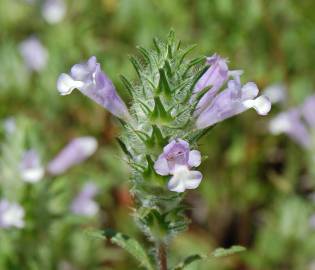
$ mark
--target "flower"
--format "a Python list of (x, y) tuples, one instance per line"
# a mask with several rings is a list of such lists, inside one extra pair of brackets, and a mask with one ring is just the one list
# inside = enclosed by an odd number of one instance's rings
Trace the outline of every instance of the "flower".
[(237, 72), (233, 73), (234, 79), (228, 82), (228, 87), (224, 90), (216, 95), (208, 107), (201, 112), (197, 119), (196, 124), (196, 128), (201, 129), (206, 128), (226, 119), (243, 112), (250, 108), (254, 108), (260, 115), (265, 115), (269, 112), (271, 108), (271, 104), (268, 98), (262, 95), (262, 96), (257, 97), (259, 90), (255, 83), (251, 82), (246, 83), (244, 86), (241, 86), (240, 79), (240, 73)]
[(21, 178), (26, 182), (34, 183), (39, 181), (43, 178), (44, 174), (44, 169), (41, 165), (40, 159), (38, 154), (35, 150), (31, 149), (31, 150), (26, 151), (23, 156), (20, 165), (20, 170)]
[(306, 149), (311, 145), (311, 140), (309, 132), (306, 126), (302, 120), (302, 116), (301, 112), (299, 108), (293, 108), (286, 112), (283, 112), (279, 114), (269, 122), (269, 129), (272, 134), (276, 135), (281, 133), (285, 133), (296, 142)]
[(93, 216), (98, 212), (99, 208), (97, 204), (93, 199), (97, 193), (97, 187), (94, 183), (90, 182), (86, 184), (85, 184), (82, 189), (80, 193), (78, 195), (73, 201), (71, 205), (71, 208), (72, 212), (78, 215), (87, 216)]
[(88, 137), (82, 137), (74, 139), (70, 143), (64, 147), (61, 151), (53, 160), (48, 163), (47, 170), (51, 175), (58, 175), (63, 173), (71, 167), (78, 164), (82, 162), (89, 157), (96, 151), (97, 147), (97, 142), (95, 138), (87, 136)]
[(202, 179), (202, 174), (198, 171), (192, 171), (191, 168), (200, 166), (201, 160), (201, 156), (199, 151), (195, 150), (190, 150), (189, 143), (181, 139), (173, 139), (169, 144), (164, 147), (163, 152), (158, 158), (155, 162), (154, 167), (155, 170), (158, 174), (163, 176), (168, 175), (173, 175), (168, 184), (168, 189), (172, 191), (179, 192), (183, 192), (187, 189), (194, 189), (198, 187)]
[(301, 109), (302, 114), (306, 122), (310, 127), (311, 128), (315, 128), (315, 95), (311, 95), (313, 96), (308, 97), (302, 106)]
[(76, 88), (81, 92), (109, 111), (117, 117), (125, 120), (129, 120), (130, 116), (127, 108), (125, 104), (122, 100), (117, 93), (115, 88), (111, 80), (103, 73), (97, 60), (95, 56), (92, 56), (86, 63), (76, 64), (71, 69), (70, 75), (64, 73), (59, 76), (57, 83), (57, 88), (61, 95), (68, 95)]
[(17, 129), (16, 122), (15, 118), (11, 116), (6, 118), (5, 118), (3, 123), (3, 127), (6, 134), (9, 135), (13, 134), (16, 130)]
[[(236, 76), (236, 75), (240, 76), (243, 72), (242, 70), (237, 70), (229, 71), (227, 63), (227, 60), (223, 58), (216, 54), (215, 54), (210, 57), (207, 57), (206, 63), (210, 65), (210, 66), (207, 70), (201, 77), (196, 84), (193, 91), (193, 94), (200, 93), (204, 88), (210, 87), (210, 89), (202, 96), (197, 105), (194, 115), (197, 116), (205, 109), (209, 106), (211, 102), (217, 93), (221, 88), (227, 81), (230, 76)], [(193, 96), (192, 101), (194, 98), (194, 94)]]
[(64, 1), (65, 0), (46, 0), (43, 5), (41, 11), (43, 18), (50, 24), (54, 24), (58, 23), (63, 20), (64, 17), (66, 13), (66, 5)]
[(25, 216), (24, 210), (21, 206), (16, 203), (11, 203), (8, 201), (4, 199), (3, 198), (0, 202), (0, 228), (8, 228), (12, 227), (23, 228), (24, 226), (24, 214)]
[(29, 38), (25, 40), (20, 44), (19, 49), (22, 56), (26, 65), (30, 70), (39, 71), (43, 70), (46, 66), (48, 58), (48, 53), (46, 49), (38, 39), (39, 38), (33, 37), (29, 37)]
[(193, 93), (197, 93), (201, 91), (205, 88), (209, 86), (213, 86), (212, 87), (209, 91), (210, 92), (215, 92), (219, 90), (223, 85), (228, 78), (228, 71), (227, 60), (223, 58), (216, 54), (215, 54), (210, 57), (207, 57), (206, 62), (209, 66), (208, 70), (203, 74), (196, 84), (194, 88)]
[(287, 91), (285, 85), (281, 84), (274, 84), (267, 87), (263, 90), (263, 95), (269, 98), (269, 99), (272, 104), (283, 102), (286, 100), (287, 96)]

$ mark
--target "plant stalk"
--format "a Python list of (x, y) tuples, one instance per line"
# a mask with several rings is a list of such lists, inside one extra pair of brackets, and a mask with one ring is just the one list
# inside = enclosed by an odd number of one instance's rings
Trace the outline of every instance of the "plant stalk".
[(158, 269), (161, 270), (167, 270), (167, 255), (166, 248), (165, 244), (160, 242), (160, 243), (157, 244), (157, 257)]

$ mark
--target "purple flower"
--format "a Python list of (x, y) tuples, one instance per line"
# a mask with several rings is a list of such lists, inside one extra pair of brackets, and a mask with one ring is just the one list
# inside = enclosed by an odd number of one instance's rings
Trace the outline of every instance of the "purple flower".
[(272, 134), (276, 134), (285, 133), (296, 142), (307, 149), (311, 145), (311, 140), (309, 132), (301, 117), (301, 112), (297, 107), (286, 112), (282, 112), (270, 121), (269, 125), (269, 129)]
[(155, 171), (160, 175), (173, 175), (168, 184), (168, 189), (172, 191), (179, 192), (183, 192), (187, 189), (194, 189), (198, 187), (202, 179), (202, 174), (198, 171), (194, 171), (190, 169), (193, 167), (198, 167), (201, 162), (201, 156), (199, 151), (195, 150), (190, 150), (189, 144), (185, 141), (181, 139), (174, 139), (169, 144), (164, 147), (163, 152), (158, 158), (155, 163), (154, 166)]
[(302, 114), (306, 122), (310, 127), (311, 128), (315, 128), (315, 95), (308, 97), (304, 103), (301, 108)]
[(126, 120), (130, 120), (130, 116), (127, 108), (125, 104), (119, 96), (116, 91), (114, 86), (112, 82), (102, 71), (99, 63), (97, 63), (96, 57), (92, 56), (86, 63), (76, 64), (71, 69), (70, 75), (64, 73), (59, 76), (57, 83), (57, 88), (61, 95), (68, 95), (76, 88), (85, 95), (87, 96), (119, 118)]
[(44, 168), (42, 167), (40, 159), (38, 153), (34, 150), (33, 149), (25, 152), (22, 158), (20, 165), (20, 174), (22, 179), (26, 182), (34, 183), (39, 181), (43, 178), (44, 174)]
[(47, 63), (48, 57), (48, 53), (46, 49), (36, 37), (30, 37), (22, 42), (20, 45), (20, 52), (23, 58), (25, 63), (30, 70), (39, 71), (43, 70), (45, 67)]
[(78, 215), (87, 216), (93, 216), (97, 213), (99, 209), (98, 205), (93, 199), (97, 193), (97, 187), (94, 183), (90, 182), (86, 184), (85, 184), (82, 189), (81, 191), (73, 201), (71, 205), (71, 208), (72, 212)]
[(226, 119), (243, 112), (250, 108), (254, 108), (260, 115), (265, 115), (269, 112), (271, 108), (271, 104), (268, 98), (261, 96), (257, 97), (259, 91), (255, 83), (250, 82), (245, 84), (244, 86), (241, 86), (240, 79), (240, 73), (236, 72), (233, 75), (235, 79), (228, 81), (228, 87), (224, 90), (216, 95), (207, 108), (203, 110), (197, 119), (196, 124), (196, 128), (201, 129), (206, 128)]
[(201, 91), (205, 88), (209, 86), (213, 87), (208, 91), (211, 92), (215, 92), (219, 90), (221, 88), (228, 78), (228, 71), (227, 60), (222, 58), (219, 55), (215, 54), (213, 56), (209, 57), (207, 57), (206, 63), (211, 66), (208, 69), (202, 76), (195, 85), (193, 93), (197, 93)]
[(215, 54), (207, 59), (206, 63), (210, 66), (206, 72), (202, 76), (198, 81), (194, 87), (192, 101), (194, 98), (194, 94), (198, 93), (207, 87), (211, 87), (203, 96), (198, 103), (197, 108), (195, 112), (195, 116), (201, 113), (201, 111), (207, 107), (216, 94), (227, 80), (229, 75), (229, 72), (227, 64), (227, 60), (222, 58), (219, 55)]
[(69, 144), (65, 146), (57, 156), (51, 161), (49, 163), (47, 167), (48, 172), (53, 175), (58, 175), (63, 173), (71, 167), (78, 164), (82, 162), (89, 157), (96, 151), (97, 147), (97, 142), (95, 138), (91, 137), (81, 137), (72, 140)]
[(24, 226), (24, 214), (25, 216), (24, 210), (21, 206), (15, 203), (11, 203), (8, 201), (4, 199), (3, 198), (0, 202), (0, 228), (8, 228), (12, 227), (23, 228)]
[(58, 23), (63, 20), (64, 17), (66, 13), (66, 5), (64, 1), (65, 0), (46, 0), (43, 5), (41, 10), (43, 18), (49, 23), (51, 24), (55, 24)]

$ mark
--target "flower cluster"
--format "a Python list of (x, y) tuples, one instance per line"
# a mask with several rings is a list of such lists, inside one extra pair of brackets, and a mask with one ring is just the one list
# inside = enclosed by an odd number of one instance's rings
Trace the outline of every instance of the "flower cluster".
[[(176, 41), (172, 31), (165, 43), (154, 39), (154, 49), (150, 50), (139, 47), (140, 59), (132, 56), (130, 60), (138, 75), (139, 83), (135, 85), (122, 75), (122, 82), (130, 97), (130, 104), (128, 108), (118, 94), (113, 83), (102, 70), (94, 55), (83, 63), (76, 64), (72, 67), (69, 74), (62, 73), (57, 80), (57, 89), (61, 95), (69, 95), (75, 88), (120, 119), (122, 131), (117, 140), (131, 169), (131, 182), (132, 186), (130, 190), (135, 202), (134, 217), (137, 225), (149, 239), (157, 244), (157, 258), (161, 258), (161, 251), (173, 236), (185, 230), (189, 223), (184, 213), (185, 208), (182, 202), (185, 190), (196, 189), (202, 181), (202, 173), (195, 169), (200, 165), (202, 160), (201, 154), (198, 150), (198, 140), (209, 131), (210, 127), (226, 119), (243, 112), (250, 108), (254, 108), (260, 115), (266, 115), (271, 107), (271, 103), (265, 95), (258, 96), (259, 91), (257, 85), (251, 81), (242, 86), (240, 77), (243, 71), (235, 70), (229, 70), (226, 60), (215, 54), (209, 58), (201, 57), (190, 60), (186, 59), (190, 49), (183, 49)], [(74, 202), (72, 209), (79, 214), (89, 214), (95, 210), (93, 206), (93, 192), (83, 190)], [(87, 209), (82, 208), (83, 203)], [(76, 210), (79, 205), (80, 211)]]
[[(271, 110), (271, 103), (267, 97), (262, 95), (257, 98), (259, 90), (255, 83), (251, 82), (241, 85), (240, 76), (243, 72), (238, 70), (233, 71), (229, 71), (226, 60), (215, 54), (211, 57), (207, 57), (207, 62), (210, 66), (197, 83), (194, 89), (195, 94), (210, 86), (210, 89), (203, 95), (198, 104), (195, 113), (197, 117), (196, 124), (197, 128), (202, 129), (213, 125), (226, 119), (243, 112), (250, 108), (254, 108), (260, 115), (265, 115)], [(227, 88), (220, 92), (219, 91), (226, 82), (227, 84)]]
[[(32, 149), (25, 151), (20, 162), (19, 169), (21, 180), (33, 184), (42, 180), (45, 174), (52, 176), (56, 176), (64, 173), (73, 166), (82, 162), (92, 155), (97, 150), (97, 142), (95, 138), (86, 136), (88, 137), (82, 137), (76, 138), (69, 142), (69, 144), (64, 147), (56, 157), (47, 164), (47, 166), (42, 165), (40, 157), (36, 150)], [(92, 200), (97, 192), (97, 188), (93, 183), (89, 183), (84, 186), (82, 191), (73, 202), (71, 208), (73, 213), (85, 216), (91, 216), (96, 214), (98, 207), (96, 203)], [(6, 228), (13, 227), (22, 228), (24, 225), (24, 211), (23, 207), (16, 203), (12, 203), (3, 198), (0, 202), (0, 227)]]
[[(241, 71), (237, 70), (229, 71), (226, 60), (215, 54), (211, 57), (208, 57), (206, 62), (209, 66), (196, 83), (194, 87), (190, 101), (186, 106), (188, 107), (195, 102), (198, 102), (193, 113), (194, 124), (197, 129), (204, 129), (228, 118), (241, 113), (250, 108), (254, 108), (260, 115), (266, 115), (269, 111), (271, 107), (271, 103), (267, 97), (258, 95), (259, 90), (255, 83), (249, 82), (242, 86), (240, 79)], [(131, 117), (125, 104), (119, 96), (112, 82), (101, 69), (96, 57), (92, 56), (87, 62), (74, 65), (71, 69), (70, 74), (61, 74), (57, 82), (57, 87), (61, 95), (68, 95), (76, 88), (81, 92), (122, 120), (130, 121)], [(164, 147), (163, 153), (156, 159), (154, 167), (158, 175), (173, 175), (168, 185), (169, 190), (177, 192), (182, 192), (186, 189), (196, 188), (199, 184), (202, 178), (201, 173), (190, 169), (199, 165), (201, 160), (199, 151), (194, 150), (189, 152), (189, 142), (178, 139), (173, 139), (168, 145)], [(167, 111), (159, 98), (154, 98), (155, 106), (151, 112), (151, 120), (155, 114), (163, 118), (165, 121), (173, 117), (174, 113), (167, 117)], [(159, 87), (164, 88), (164, 91), (168, 91), (169, 81), (165, 79), (165, 75), (160, 69), (160, 80)], [(202, 93), (201, 98), (197, 99), (199, 93)], [(227, 85), (225, 89), (220, 91), (224, 85)], [(140, 114), (136, 116), (139, 120)]]

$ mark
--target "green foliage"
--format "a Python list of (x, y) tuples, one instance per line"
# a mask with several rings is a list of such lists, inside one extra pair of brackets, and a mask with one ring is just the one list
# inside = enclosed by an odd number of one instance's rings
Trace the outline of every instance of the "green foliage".
[(139, 264), (148, 270), (153, 270), (154, 268), (152, 264), (152, 261), (143, 247), (134, 239), (110, 229), (108, 229), (104, 231), (104, 233), (105, 237), (109, 239), (114, 244), (115, 244), (124, 249), (130, 254), (137, 260), (138, 260)]
[(193, 60), (185, 60), (192, 47), (181, 50), (180, 43), (175, 40), (174, 32), (170, 31), (167, 41), (154, 40), (155, 49), (149, 50), (140, 47), (141, 59), (130, 58), (139, 78), (139, 84), (135, 86), (129, 83), (127, 79), (123, 77), (124, 84), (132, 95), (131, 110), (136, 120), (130, 124), (123, 123), (124, 130), (119, 143), (133, 169), (132, 182), (132, 191), (137, 202), (136, 210), (134, 215), (140, 227), (150, 239), (156, 241), (161, 239), (165, 240), (186, 229), (188, 221), (183, 213), (184, 208), (180, 204), (182, 199), (182, 195), (176, 195), (166, 189), (166, 178), (156, 174), (153, 165), (154, 161), (163, 150), (164, 146), (172, 139), (190, 137), (190, 142), (194, 145), (204, 132), (197, 132), (195, 136), (191, 136), (192, 130), (195, 131), (193, 113), (195, 103), (190, 104), (189, 100), (195, 83), (205, 69), (200, 69), (199, 64), (204, 61), (204, 57)]
[(209, 255), (201, 255), (199, 254), (191, 255), (186, 258), (176, 266), (173, 268), (171, 269), (176, 270), (180, 270), (184, 269), (190, 265), (191, 264), (197, 261), (206, 260), (216, 258), (226, 257), (229, 256), (242, 252), (246, 250), (247, 249), (241, 246), (232, 246), (232, 247), (225, 249), (227, 248), (218, 248), (214, 251), (212, 253), (209, 257)]

